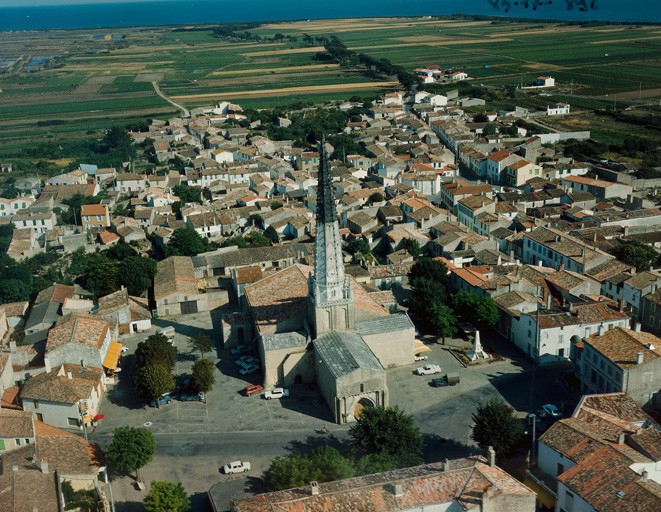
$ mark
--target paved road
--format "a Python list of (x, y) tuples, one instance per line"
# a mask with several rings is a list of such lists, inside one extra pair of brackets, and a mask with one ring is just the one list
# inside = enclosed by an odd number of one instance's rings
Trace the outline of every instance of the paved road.
[[(181, 481), (192, 496), (195, 512), (209, 510), (205, 493), (216, 483), (219, 496), (230, 498), (263, 490), (261, 477), (273, 458), (291, 451), (308, 452), (321, 443), (330, 442), (341, 448), (340, 440), (346, 440), (348, 427), (332, 424), (329, 410), (316, 389), (305, 386), (293, 387), (290, 399), (267, 401), (258, 396), (244, 397), (237, 392), (248, 383), (239, 374), (228, 352), (221, 351), (213, 357), (218, 369), (216, 386), (208, 395), (207, 403), (176, 401), (159, 409), (146, 407), (143, 401), (135, 396), (132, 387), (133, 349), (147, 334), (128, 337), (126, 343), (130, 350), (122, 362), (121, 381), (111, 388), (101, 410), (107, 417), (91, 435), (91, 439), (106, 447), (116, 426), (147, 426), (155, 434), (158, 446), (155, 460), (141, 471), (145, 481), (160, 480)], [(464, 369), (444, 345), (432, 344), (428, 362), (439, 364), (446, 371), (459, 371), (462, 381), (455, 387), (432, 388), (428, 384), (434, 376), (415, 376), (412, 371), (423, 362), (389, 370), (387, 376), (390, 393), (390, 403), (411, 414), (425, 437), (425, 460), (432, 462), (479, 452), (470, 439), (471, 415), (478, 403), (494, 396), (501, 396), (522, 415), (546, 403), (567, 404), (566, 411), (572, 406), (572, 398), (558, 383), (558, 377), (568, 369), (563, 365), (535, 369), (510, 346), (485, 333), (482, 337), (486, 345), (492, 345), (506, 356), (506, 360)], [(177, 329), (176, 344), (179, 350), (176, 373), (188, 372), (196, 356), (187, 351), (186, 337), (201, 329), (210, 332), (215, 320), (208, 314), (197, 314), (185, 319), (188, 325), (174, 324)], [(114, 483), (117, 512), (139, 511), (143, 495), (132, 487), (132, 478), (117, 478)], [(232, 460), (250, 460), (253, 468), (249, 474), (228, 476), (218, 474), (219, 467)], [(331, 429), (331, 436), (318, 435), (314, 432), (324, 425)], [(468, 346), (464, 341), (453, 340), (455, 346)], [(248, 382), (260, 381), (258, 375)]]

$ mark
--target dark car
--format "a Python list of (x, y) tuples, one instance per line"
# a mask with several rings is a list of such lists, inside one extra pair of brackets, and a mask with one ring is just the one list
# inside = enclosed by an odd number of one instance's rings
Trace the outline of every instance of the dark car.
[(200, 401), (205, 402), (206, 400), (205, 394), (204, 392), (201, 392), (197, 393), (182, 393), (177, 396), (178, 401)]
[(163, 405), (170, 404), (173, 398), (169, 395), (164, 395), (159, 398), (158, 401), (154, 398), (149, 404), (150, 407), (157, 407)]
[(527, 428), (532, 431), (533, 420), (534, 422), (536, 434), (540, 434), (548, 429), (548, 425), (538, 416), (536, 414), (530, 413), (527, 417)]

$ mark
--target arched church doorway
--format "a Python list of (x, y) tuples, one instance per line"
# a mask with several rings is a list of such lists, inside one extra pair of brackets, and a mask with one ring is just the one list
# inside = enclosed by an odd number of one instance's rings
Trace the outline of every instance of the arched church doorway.
[(366, 408), (370, 408), (375, 406), (374, 402), (371, 399), (363, 397), (355, 404), (353, 415), (356, 420), (360, 418), (362, 411)]

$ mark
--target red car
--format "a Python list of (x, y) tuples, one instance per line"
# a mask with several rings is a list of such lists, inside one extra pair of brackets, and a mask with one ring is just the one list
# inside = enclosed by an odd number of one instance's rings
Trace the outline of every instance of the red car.
[(249, 385), (244, 388), (243, 393), (245, 396), (249, 396), (262, 393), (264, 391), (264, 387), (260, 385)]

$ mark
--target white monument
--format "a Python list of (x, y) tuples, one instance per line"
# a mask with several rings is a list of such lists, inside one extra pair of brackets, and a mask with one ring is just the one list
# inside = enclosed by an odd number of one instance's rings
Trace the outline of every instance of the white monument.
[(481, 344), (480, 339), (480, 335), (479, 330), (477, 330), (475, 336), (472, 349), (466, 352), (466, 355), (471, 361), (486, 360), (492, 357), (484, 351)]

